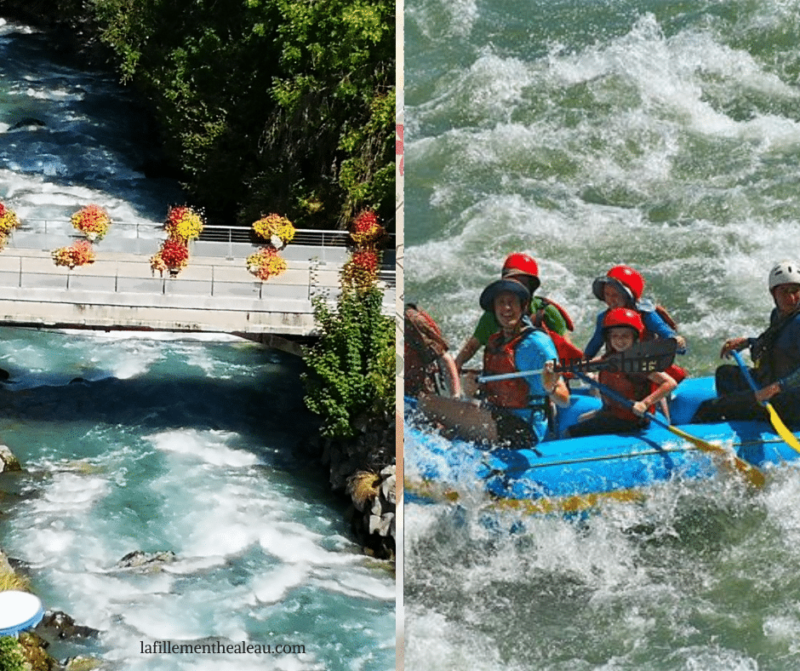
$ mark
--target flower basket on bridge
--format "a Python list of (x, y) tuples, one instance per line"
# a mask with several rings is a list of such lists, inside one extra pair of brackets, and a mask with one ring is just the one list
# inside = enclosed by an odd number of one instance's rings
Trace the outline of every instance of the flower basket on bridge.
[(165, 228), (170, 238), (182, 241), (185, 243), (199, 237), (204, 227), (204, 223), (202, 214), (192, 208), (185, 206), (178, 206), (169, 208)]
[(373, 210), (364, 210), (355, 219), (350, 229), (350, 235), (356, 245), (361, 246), (374, 245), (384, 235), (385, 230), (378, 222), (377, 216)]
[(15, 228), (19, 226), (19, 220), (15, 212), (0, 202), (0, 234), (7, 235)]
[[(185, 242), (179, 239), (168, 239), (163, 244), (161, 249), (154, 258), (159, 257), (164, 266), (169, 270), (171, 276), (176, 276), (178, 272), (188, 265), (189, 252)], [(151, 268), (154, 262), (151, 258)]]
[(374, 286), (378, 278), (379, 258), (379, 252), (371, 249), (359, 249), (354, 251), (351, 257), (344, 265), (341, 272), (341, 279), (344, 286), (354, 288), (361, 293)]
[(107, 212), (102, 208), (95, 204), (91, 204), (74, 213), (71, 217), (71, 222), (74, 227), (86, 236), (88, 240), (92, 241), (102, 239), (108, 231), (111, 224), (110, 218)]
[(0, 202), (0, 251), (4, 248), (9, 234), (19, 225), (19, 220), (15, 212)]
[(271, 277), (281, 275), (287, 268), (287, 264), (285, 260), (279, 256), (277, 251), (274, 247), (266, 246), (259, 249), (256, 253), (252, 254), (247, 258), (246, 262), (248, 270), (260, 280), (265, 281)]
[(61, 248), (54, 250), (51, 254), (54, 261), (57, 266), (66, 266), (70, 269), (79, 266), (93, 263), (95, 260), (95, 254), (89, 241), (84, 240), (74, 242), (71, 246)]
[(287, 218), (273, 213), (260, 219), (252, 224), (252, 227), (257, 236), (269, 242), (277, 249), (281, 249), (293, 239), (295, 235), (295, 229), (291, 221)]

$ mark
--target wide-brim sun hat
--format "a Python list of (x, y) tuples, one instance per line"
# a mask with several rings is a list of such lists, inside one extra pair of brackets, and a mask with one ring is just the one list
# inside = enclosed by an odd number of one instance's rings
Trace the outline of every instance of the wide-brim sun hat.
[(523, 284), (516, 280), (508, 278), (503, 278), (493, 282), (485, 288), (481, 294), (479, 301), (480, 307), (486, 311), (492, 311), (494, 308), (494, 301), (499, 294), (505, 292), (510, 292), (517, 296), (523, 304), (531, 300), (531, 294)]

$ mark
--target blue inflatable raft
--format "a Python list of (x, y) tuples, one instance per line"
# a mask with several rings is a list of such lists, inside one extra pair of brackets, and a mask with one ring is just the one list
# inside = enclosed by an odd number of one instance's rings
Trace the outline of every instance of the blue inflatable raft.
[[(648, 486), (678, 477), (697, 479), (715, 477), (720, 469), (720, 460), (666, 429), (654, 424), (638, 434), (613, 434), (543, 441), (531, 449), (512, 450), (456, 440), (449, 441), (418, 420), (413, 399), (407, 399), (405, 435), (405, 497), (407, 502), (428, 503), (459, 500), (466, 489), (478, 488), (489, 495), (494, 505), (534, 512), (576, 512), (592, 506), (602, 499), (635, 500), (641, 498)], [(684, 379), (670, 401), (672, 423), (687, 433), (719, 446), (757, 467), (797, 460), (800, 455), (783, 441), (766, 421), (735, 421), (710, 424), (689, 424), (700, 402), (714, 396), (713, 378)], [(559, 410), (556, 434), (560, 435), (584, 412), (599, 407), (600, 400), (579, 390), (573, 393), (570, 408)]]

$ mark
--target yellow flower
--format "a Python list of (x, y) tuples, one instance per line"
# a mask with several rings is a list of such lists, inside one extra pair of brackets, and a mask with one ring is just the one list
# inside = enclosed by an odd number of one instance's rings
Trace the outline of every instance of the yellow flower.
[(263, 239), (269, 240), (274, 236), (278, 237), (284, 245), (291, 241), (295, 235), (295, 229), (291, 221), (287, 218), (273, 213), (260, 219), (251, 225), (256, 234)]
[(95, 204), (91, 204), (74, 213), (71, 217), (71, 222), (74, 227), (88, 237), (101, 239), (107, 232), (111, 223), (110, 217), (104, 209)]
[(171, 238), (186, 241), (198, 238), (204, 227), (204, 223), (202, 215), (193, 209), (186, 206), (170, 207), (165, 226), (168, 233)]

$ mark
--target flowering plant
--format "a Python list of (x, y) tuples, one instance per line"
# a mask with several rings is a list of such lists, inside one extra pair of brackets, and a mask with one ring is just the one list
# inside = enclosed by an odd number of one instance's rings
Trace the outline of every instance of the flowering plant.
[(374, 285), (377, 279), (377, 274), (379, 262), (379, 252), (371, 249), (363, 249), (354, 251), (351, 257), (344, 265), (341, 272), (341, 278), (342, 282), (345, 287), (352, 287), (360, 291), (364, 291)]
[(0, 234), (8, 234), (19, 225), (19, 220), (15, 212), (9, 208), (8, 208), (2, 203), (0, 203)]
[(185, 242), (177, 239), (169, 239), (164, 242), (160, 251), (156, 256), (160, 255), (163, 262), (169, 269), (179, 270), (185, 267), (188, 263), (189, 253), (187, 248)]
[(70, 246), (57, 249), (52, 252), (52, 257), (57, 266), (67, 266), (71, 269), (77, 266), (93, 263), (95, 260), (95, 255), (90, 242), (85, 240), (81, 240), (74, 243)]
[(360, 245), (364, 245), (376, 242), (384, 233), (383, 227), (378, 223), (377, 216), (373, 210), (364, 210), (355, 219), (351, 227), (350, 235), (356, 244)]
[(257, 236), (270, 241), (272, 237), (276, 237), (280, 239), (281, 243), (284, 245), (291, 241), (295, 235), (295, 229), (291, 221), (287, 218), (273, 213), (260, 219), (251, 225)]
[(279, 256), (276, 250), (272, 247), (262, 247), (255, 253), (248, 256), (246, 263), (249, 271), (261, 280), (266, 281), (272, 276), (277, 276), (283, 273), (287, 268), (287, 264), (285, 260)]
[(186, 206), (178, 206), (169, 208), (165, 227), (170, 238), (186, 241), (198, 238), (203, 229), (204, 225), (202, 214), (191, 208)]
[(95, 204), (91, 204), (74, 213), (71, 217), (71, 222), (74, 227), (85, 235), (89, 240), (100, 239), (107, 233), (111, 223), (110, 217), (104, 209)]
[(168, 270), (168, 267), (162, 256), (161, 250), (154, 255), (150, 259), (150, 265), (152, 270), (155, 271), (157, 270), (163, 277), (163, 272)]

